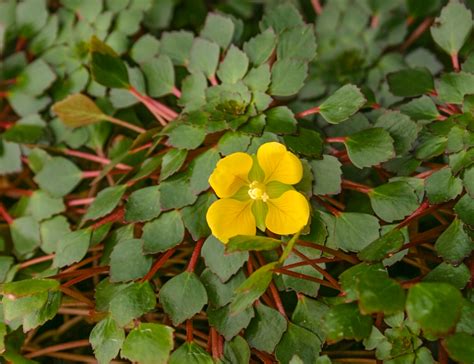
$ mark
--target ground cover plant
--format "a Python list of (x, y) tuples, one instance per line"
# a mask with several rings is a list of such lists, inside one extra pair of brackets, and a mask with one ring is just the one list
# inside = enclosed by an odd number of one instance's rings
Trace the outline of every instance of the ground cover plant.
[(244, 1), (222, 0), (6, 0), (0, 3), (0, 284), (0, 361), (8, 363), (276, 363), (474, 363), (474, 231), (474, 74), (473, 1), (411, 0)]

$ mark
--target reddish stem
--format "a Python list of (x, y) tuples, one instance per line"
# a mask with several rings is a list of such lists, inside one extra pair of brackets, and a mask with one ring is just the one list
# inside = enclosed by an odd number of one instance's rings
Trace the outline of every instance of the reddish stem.
[(430, 208), (430, 205), (428, 200), (424, 200), (422, 204), (410, 215), (406, 218), (399, 224), (397, 226), (398, 230), (408, 225), (412, 221), (420, 216), (425, 213), (428, 208)]
[(16, 43), (15, 48), (15, 52), (20, 52), (26, 46), (27, 38), (23, 36), (19, 36)]
[(459, 54), (455, 53), (451, 55), (451, 60), (453, 68), (455, 72), (459, 72), (460, 71), (460, 67), (459, 62), (458, 55)]
[(219, 359), (219, 355), (218, 342), (217, 333), (215, 328), (213, 327), (211, 327), (211, 328), (210, 334), (211, 338), (212, 357), (216, 360)]
[(351, 181), (343, 179), (342, 180), (341, 185), (342, 187), (347, 189), (357, 191), (366, 194), (370, 193), (372, 190), (372, 188), (368, 187), (368, 186)]
[(193, 335), (194, 337), (193, 328), (193, 323), (191, 319), (188, 319), (186, 322), (186, 341), (190, 343), (191, 342), (193, 341)]
[(3, 204), (0, 203), (0, 215), (8, 225), (10, 225), (12, 224), (14, 220), (13, 219), (5, 208)]
[(142, 278), (142, 282), (147, 281), (153, 278), (153, 277), (156, 273), (167, 261), (175, 251), (176, 247), (169, 250), (162, 254), (160, 258), (156, 261), (148, 273)]
[(316, 14), (319, 15), (322, 13), (322, 7), (319, 0), (311, 0), (311, 3)]
[(153, 146), (153, 144), (154, 143), (150, 142), (148, 143), (147, 143), (130, 151), (129, 152), (130, 155), (140, 152), (140, 151), (145, 150)]
[(372, 30), (373, 29), (374, 29), (378, 27), (379, 23), (379, 18), (378, 14), (374, 14), (371, 18), (370, 26)]
[(330, 137), (325, 139), (325, 141), (328, 143), (345, 143), (347, 139), (347, 137)]
[(319, 107), (315, 107), (310, 109), (309, 109), (296, 114), (295, 117), (298, 118), (302, 118), (311, 115), (316, 114), (320, 112), (320, 108)]
[(66, 287), (62, 287), (61, 285), (60, 289), (63, 293), (81, 302), (85, 303), (90, 307), (94, 307), (94, 302), (89, 299), (81, 293), (73, 289)]
[(424, 20), (410, 35), (400, 48), (403, 52), (404, 51), (414, 43), (431, 25), (434, 19), (435, 18), (429, 17)]
[(269, 286), (275, 305), (280, 313), (283, 317), (287, 318), (287, 316), (283, 305), (277, 289), (274, 283), (272, 281)]
[(315, 196), (315, 198), (318, 202), (321, 205), (328, 211), (335, 216), (338, 216), (342, 213), (338, 209), (329, 204), (318, 196)]
[(19, 264), (18, 268), (21, 269), (27, 268), (27, 267), (38, 264), (44, 262), (49, 261), (54, 259), (55, 255), (56, 254), (51, 254), (49, 255), (43, 256), (31, 259), (23, 262)]
[(7, 91), (0, 91), (0, 98), (5, 98), (9, 96), (9, 92)]
[(71, 200), (67, 202), (67, 205), (70, 206), (76, 206), (89, 205), (96, 199), (93, 197), (87, 197), (89, 198), (84, 198)]
[(211, 75), (210, 77), (209, 75), (209, 80), (212, 86), (217, 86), (218, 84), (218, 82), (215, 75)]
[(12, 127), (13, 125), (14, 127), (14, 122), (8, 121), (0, 121), (0, 126), (1, 128), (8, 129)]
[[(62, 150), (62, 151), (65, 155), (72, 156), (99, 163), (105, 165), (109, 165), (111, 162), (111, 160), (106, 158), (91, 154), (74, 150), (64, 149), (66, 150)], [(130, 166), (120, 163), (116, 165), (115, 166), (116, 169), (126, 170), (130, 170), (134, 169)]]
[(280, 268), (277, 268), (273, 270), (274, 272), (291, 276), (301, 279), (314, 282), (327, 287), (330, 288), (334, 289), (335, 287), (331, 284), (321, 279), (316, 278), (308, 275), (292, 271)]
[(122, 221), (124, 217), (125, 212), (123, 207), (119, 207), (114, 211), (97, 222), (90, 226), (90, 228), (94, 230), (105, 224), (120, 221)]
[(181, 98), (181, 91), (174, 86), (173, 85), (172, 92), (177, 98)]
[(204, 241), (204, 239), (202, 238), (197, 241), (195, 246), (190, 260), (188, 266), (186, 270), (188, 272), (193, 272), (195, 268), (197, 261), (200, 255), (201, 249), (203, 245)]
[(333, 249), (319, 244), (314, 243), (301, 240), (298, 240), (297, 245), (303, 246), (315, 249), (321, 251), (339, 258), (348, 262), (352, 264), (357, 264), (360, 262), (357, 258), (338, 250)]
[(442, 344), (441, 340), (438, 340), (438, 360), (439, 364), (447, 364), (449, 363), (449, 359), (447, 353)]

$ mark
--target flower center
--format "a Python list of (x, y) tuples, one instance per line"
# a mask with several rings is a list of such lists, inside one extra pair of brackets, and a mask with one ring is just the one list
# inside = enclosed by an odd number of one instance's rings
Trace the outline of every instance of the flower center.
[(248, 193), (251, 198), (255, 200), (261, 200), (265, 203), (267, 201), (269, 197), (266, 192), (265, 189), (265, 185), (257, 181), (253, 181), (249, 186), (249, 188)]

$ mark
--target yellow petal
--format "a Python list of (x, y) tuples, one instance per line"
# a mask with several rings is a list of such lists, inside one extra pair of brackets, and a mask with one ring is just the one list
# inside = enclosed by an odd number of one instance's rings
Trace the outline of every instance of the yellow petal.
[(209, 208), (206, 216), (207, 222), (214, 236), (224, 243), (227, 243), (230, 238), (239, 235), (256, 235), (256, 222), (252, 212), (252, 201), (240, 201), (232, 199), (222, 199), (213, 203)]
[(265, 174), (265, 183), (275, 180), (286, 184), (296, 184), (301, 180), (303, 171), (301, 162), (294, 154), (288, 151), (284, 145), (276, 142), (269, 142), (260, 146), (257, 152), (257, 156), (258, 162)]
[(217, 195), (221, 198), (225, 198), (233, 196), (239, 189), (245, 185), (249, 184), (248, 175), (252, 167), (253, 161), (251, 156), (245, 153), (237, 152), (239, 153), (234, 153), (220, 160), (217, 164), (216, 168), (209, 178), (209, 183)]
[(296, 233), (307, 224), (309, 217), (309, 205), (307, 199), (299, 192), (292, 190), (284, 193), (278, 198), (267, 200), (268, 210), (265, 223), (268, 229), (274, 233), (281, 235), (286, 235)]

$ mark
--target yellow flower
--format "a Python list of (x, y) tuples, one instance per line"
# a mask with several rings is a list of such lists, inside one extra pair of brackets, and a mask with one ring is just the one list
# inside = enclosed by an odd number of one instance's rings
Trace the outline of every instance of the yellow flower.
[(290, 185), (297, 184), (301, 180), (303, 172), (301, 161), (282, 144), (275, 142), (262, 144), (258, 150), (256, 156), (240, 152), (232, 154), (220, 160), (209, 179), (209, 183), (220, 199), (215, 202), (209, 207), (206, 218), (213, 235), (225, 244), (231, 238), (238, 235), (255, 235), (257, 227), (264, 232), (266, 228), (274, 233), (284, 235), (296, 233), (307, 224), (310, 211), (307, 199)]

